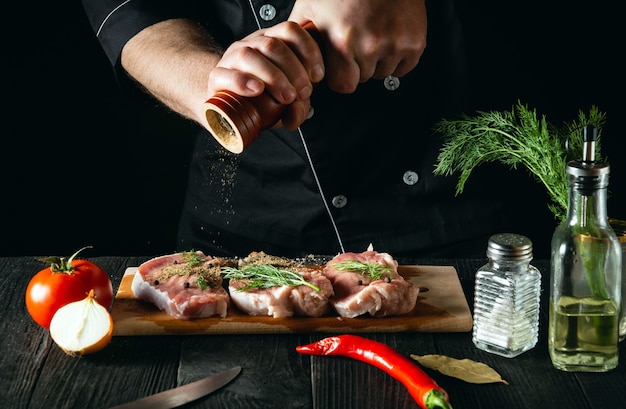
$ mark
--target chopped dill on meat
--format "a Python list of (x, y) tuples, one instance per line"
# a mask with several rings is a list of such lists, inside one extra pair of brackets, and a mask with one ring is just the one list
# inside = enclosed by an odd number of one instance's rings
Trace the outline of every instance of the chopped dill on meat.
[(209, 287), (213, 287), (214, 285), (206, 280), (204, 276), (200, 275), (199, 275), (197, 279), (197, 283), (198, 287), (202, 290), (206, 290)]
[(376, 263), (365, 263), (355, 260), (342, 261), (332, 262), (332, 267), (340, 271), (345, 271), (357, 273), (369, 278), (376, 280), (380, 280), (385, 273), (389, 273), (389, 277), (391, 280), (393, 273), (393, 269), (389, 266)]
[(182, 262), (185, 263), (189, 264), (191, 266), (195, 266), (199, 265), (203, 263), (205, 259), (204, 257), (198, 254), (193, 250), (189, 250), (191, 251), (183, 252)]
[(294, 286), (305, 285), (317, 291), (321, 291), (319, 287), (305, 280), (303, 276), (295, 272), (279, 268), (275, 266), (266, 264), (248, 264), (239, 268), (229, 267), (223, 267), (224, 278), (231, 279), (237, 279), (246, 280), (247, 282), (244, 286), (238, 289), (238, 291), (246, 291), (252, 289), (265, 289), (278, 286)]

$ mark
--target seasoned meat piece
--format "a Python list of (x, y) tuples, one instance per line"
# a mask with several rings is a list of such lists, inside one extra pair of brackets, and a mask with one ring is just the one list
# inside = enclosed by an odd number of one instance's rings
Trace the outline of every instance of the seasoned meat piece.
[[(265, 315), (275, 317), (289, 317), (295, 315), (301, 316), (318, 317), (328, 312), (329, 308), (329, 297), (333, 295), (333, 289), (329, 280), (317, 269), (306, 268), (286, 259), (264, 255), (261, 257), (247, 257), (238, 269), (232, 269), (226, 272), (225, 277), (229, 279), (228, 287), (232, 302), (242, 311), (250, 315)], [(277, 265), (264, 263), (277, 261)], [(252, 253), (257, 256), (261, 253)]]
[(323, 271), (332, 283), (335, 295), (330, 299), (330, 303), (340, 317), (353, 318), (367, 313), (374, 317), (380, 317), (403, 314), (412, 311), (416, 304), (419, 288), (404, 279), (397, 271), (398, 263), (391, 255), (370, 250), (360, 253), (351, 252), (339, 254), (329, 261)]
[(140, 265), (135, 275), (131, 286), (136, 298), (152, 303), (159, 308), (175, 318), (186, 320), (215, 316), (226, 317), (229, 300), (229, 296), (222, 284), (221, 268), (227, 261), (206, 256), (201, 252), (189, 252), (172, 254), (154, 258)]

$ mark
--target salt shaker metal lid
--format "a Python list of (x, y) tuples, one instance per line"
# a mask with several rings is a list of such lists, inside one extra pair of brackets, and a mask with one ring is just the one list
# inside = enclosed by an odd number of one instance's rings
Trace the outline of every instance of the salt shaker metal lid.
[(520, 261), (533, 259), (533, 250), (532, 241), (527, 237), (519, 234), (509, 233), (500, 233), (491, 236), (488, 241), (487, 252), (487, 257), (494, 260), (499, 260)]

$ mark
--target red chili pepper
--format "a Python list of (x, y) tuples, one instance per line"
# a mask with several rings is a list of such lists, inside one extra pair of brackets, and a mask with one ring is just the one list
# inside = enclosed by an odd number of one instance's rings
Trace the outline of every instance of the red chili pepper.
[(385, 344), (366, 338), (354, 335), (345, 334), (340, 336), (328, 337), (311, 344), (295, 347), (298, 353), (320, 356), (340, 356), (352, 358), (369, 364), (383, 370), (397, 380), (404, 384), (415, 401), (424, 409), (452, 409), (448, 399), (448, 394), (429, 376), (408, 358), (402, 355), (394, 349)]

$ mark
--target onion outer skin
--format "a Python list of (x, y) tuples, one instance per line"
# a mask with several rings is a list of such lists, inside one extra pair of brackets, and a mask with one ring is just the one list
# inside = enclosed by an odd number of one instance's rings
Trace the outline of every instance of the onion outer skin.
[(99, 351), (108, 345), (112, 338), (114, 326), (112, 316), (109, 311), (97, 302), (94, 297), (94, 292), (92, 289), (85, 299), (67, 304), (59, 309), (54, 315), (50, 323), (50, 334), (55, 343), (69, 356), (78, 357)]

